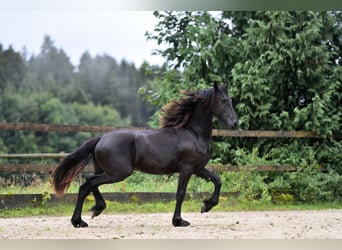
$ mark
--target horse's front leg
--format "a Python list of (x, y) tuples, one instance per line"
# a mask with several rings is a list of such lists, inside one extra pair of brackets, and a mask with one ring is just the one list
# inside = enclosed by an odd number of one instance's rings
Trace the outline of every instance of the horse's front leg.
[(210, 198), (203, 201), (203, 204), (201, 209), (201, 213), (206, 212), (207, 212), (213, 207), (218, 204), (220, 191), (221, 187), (221, 181), (219, 177), (219, 176), (205, 168), (203, 168), (200, 172), (196, 174), (199, 177), (203, 178), (208, 181), (210, 181), (214, 183), (214, 190), (213, 194)]
[(182, 219), (181, 216), (181, 208), (186, 192), (187, 185), (190, 178), (192, 174), (192, 171), (186, 170), (182, 170), (179, 175), (178, 185), (177, 189), (176, 198), (176, 204), (174, 213), (172, 221), (173, 225), (176, 227), (180, 226), (183, 227), (189, 226), (190, 224), (189, 222)]

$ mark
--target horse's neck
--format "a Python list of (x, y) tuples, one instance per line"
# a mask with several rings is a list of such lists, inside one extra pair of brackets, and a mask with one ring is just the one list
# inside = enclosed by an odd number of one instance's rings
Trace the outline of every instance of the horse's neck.
[(212, 113), (211, 113), (209, 108), (206, 104), (202, 103), (197, 103), (192, 114), (190, 119), (187, 124), (187, 127), (189, 127), (195, 132), (197, 136), (204, 140), (208, 140), (209, 141), (211, 136), (212, 130)]

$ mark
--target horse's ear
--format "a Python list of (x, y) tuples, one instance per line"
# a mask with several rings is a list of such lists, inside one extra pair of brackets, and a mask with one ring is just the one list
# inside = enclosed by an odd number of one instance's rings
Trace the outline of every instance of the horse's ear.
[(215, 81), (214, 84), (214, 88), (216, 91), (219, 90), (219, 85), (217, 81)]

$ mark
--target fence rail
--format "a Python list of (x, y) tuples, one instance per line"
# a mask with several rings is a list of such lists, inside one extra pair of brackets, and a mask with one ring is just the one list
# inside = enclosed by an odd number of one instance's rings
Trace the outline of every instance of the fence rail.
[[(232, 172), (245, 171), (255, 171), (264, 172), (268, 171), (273, 172), (289, 171), (290, 172), (297, 171), (298, 167), (291, 165), (247, 165), (243, 166), (231, 165), (208, 165), (207, 168), (212, 171), (219, 172), (224, 172), (228, 171)], [(54, 170), (57, 165), (55, 164), (47, 164), (43, 165), (37, 164), (0, 164), (0, 172), (36, 172), (48, 174)], [(94, 167), (90, 164), (82, 171), (85, 173), (89, 173), (94, 171)], [(325, 167), (320, 167), (320, 171), (325, 171)]]
[[(299, 169), (295, 166), (291, 165), (244, 165), (246, 166), (229, 165), (214, 164), (206, 166), (209, 170), (219, 172), (231, 171), (235, 172), (243, 170), (246, 171), (296, 171)], [(34, 172), (49, 173), (55, 168), (57, 164), (39, 164), (35, 163), (27, 164), (6, 164), (2, 163), (4, 164), (0, 164), (0, 171), (17, 172), (27, 171)], [(49, 159), (61, 159), (67, 156), (67, 153), (37, 153), (35, 154), (0, 154), (0, 159), (36, 159), (40, 160)], [(82, 172), (93, 172), (93, 167), (90, 163)], [(321, 171), (325, 170), (322, 166)]]
[[(297, 171), (298, 167), (289, 164), (287, 165), (247, 165), (243, 166), (231, 165), (212, 164), (207, 166), (208, 169), (214, 171), (219, 172), (232, 171), (234, 172), (243, 170), (246, 171), (283, 171)], [(28, 171), (45, 173), (49, 173), (55, 168), (57, 164), (41, 164), (36, 163), (22, 164), (8, 164), (2, 163), (0, 166), (0, 171), (17, 172)], [(35, 154), (0, 154), (0, 159), (36, 159), (40, 160), (49, 159), (62, 159), (68, 155), (68, 153), (37, 153)], [(93, 167), (90, 163), (83, 171), (86, 172), (93, 172)], [(320, 168), (321, 172), (327, 170), (321, 166)]]
[[(124, 128), (123, 127), (107, 126), (91, 126), (69, 125), (42, 124), (30, 123), (0, 123), (0, 130), (7, 130), (18, 131), (25, 130), (45, 132), (61, 132), (65, 133), (74, 132), (72, 133), (81, 132), (102, 133), (111, 131)], [(271, 138), (322, 138), (313, 132), (309, 131), (267, 131), (245, 130), (224, 130), (212, 129), (212, 136), (231, 137), (255, 137), (260, 138), (264, 137)], [(127, 127), (124, 129), (128, 129), (145, 130), (149, 128), (135, 127)], [(341, 138), (341, 136), (337, 136), (337, 138)]]
[[(73, 133), (80, 132), (103, 133), (119, 129), (123, 129), (123, 127), (107, 126), (90, 126), (68, 125), (42, 124), (32, 123), (0, 123), (0, 130), (22, 131), (23, 130), (46, 132), (52, 132)], [(213, 136), (232, 137), (277, 138), (321, 138), (313, 132), (309, 131), (259, 131), (247, 130), (249, 131), (241, 130), (223, 130), (213, 129), (212, 132)], [(214, 171), (239, 171), (242, 169), (246, 170), (267, 171), (296, 171), (298, 167), (289, 165), (271, 165), (245, 166), (241, 167), (234, 165), (212, 165), (207, 167)], [(0, 171), (26, 171), (51, 172), (55, 166), (46, 164), (45, 165), (33, 164), (0, 164)], [(0, 155), (0, 159), (37, 159), (41, 160), (48, 159), (63, 159), (67, 154), (65, 153), (41, 153), (37, 154), (4, 154)], [(149, 128), (134, 127), (124, 128), (125, 129), (129, 129), (144, 130)], [(84, 171), (92, 171), (92, 167), (88, 166)], [(324, 170), (323, 166), (320, 170)], [(340, 138), (341, 136), (335, 137)]]

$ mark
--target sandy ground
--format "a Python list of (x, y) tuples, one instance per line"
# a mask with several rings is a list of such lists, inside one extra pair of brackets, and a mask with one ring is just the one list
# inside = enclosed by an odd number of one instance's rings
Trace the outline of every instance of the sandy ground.
[(105, 214), (90, 220), (90, 214), (85, 213), (82, 218), (89, 223), (89, 228), (73, 228), (70, 222), (70, 217), (37, 217), (4, 219), (0, 218), (0, 239), (98, 239), (338, 239), (342, 239), (342, 210), (324, 210), (320, 211), (272, 211), (250, 212), (211, 212), (203, 214), (197, 213), (183, 213), (182, 217), (191, 223), (190, 227), (182, 228), (174, 228), (171, 223), (172, 213), (145, 214), (121, 214), (111, 215)]

